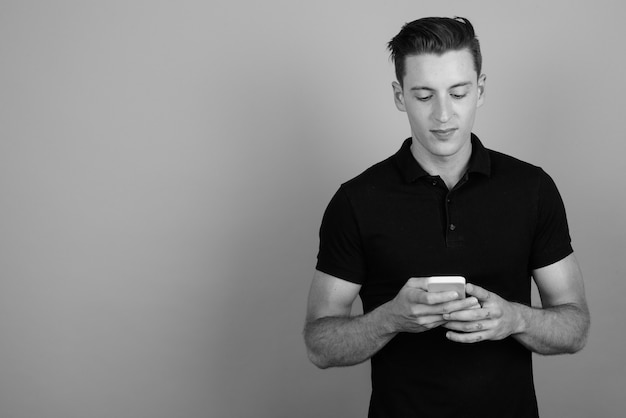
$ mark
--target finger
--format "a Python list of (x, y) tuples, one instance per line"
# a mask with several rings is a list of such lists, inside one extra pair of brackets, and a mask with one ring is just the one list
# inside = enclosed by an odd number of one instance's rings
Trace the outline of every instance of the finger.
[[(410, 296), (411, 301), (418, 304), (430, 305), (436, 308), (431, 313), (437, 313), (441, 314), (446, 312), (440, 305), (453, 301), (457, 301), (459, 296), (456, 291), (436, 292), (428, 292), (423, 290), (417, 289), (412, 289)], [(451, 310), (446, 311), (448, 312)]]
[(417, 317), (428, 315), (437, 315), (440, 319), (445, 320), (443, 316), (452, 312), (469, 310), (477, 304), (476, 298), (472, 297), (464, 299), (455, 299), (441, 303), (435, 303), (440, 299), (444, 292), (433, 293), (423, 292), (424, 294), (411, 300), (414, 304), (413, 309), (413, 314)]
[[(471, 298), (459, 299), (459, 295), (457, 291), (434, 292), (428, 292), (427, 277), (411, 277), (405, 284), (404, 288), (410, 292), (406, 292), (410, 297), (410, 301), (416, 303), (427, 305), (435, 305), (457, 300), (471, 300), (474, 308), (480, 307), (480, 304), (477, 298)], [(464, 303), (452, 309), (437, 311), (437, 313), (442, 313), (469, 308), (469, 304), (467, 307)]]
[(490, 299), (492, 294), (490, 292), (483, 288), (479, 286), (469, 283), (466, 286), (466, 293), (469, 295), (475, 296), (481, 303)]
[(465, 333), (473, 333), (482, 331), (486, 331), (492, 329), (497, 325), (495, 321), (488, 320), (484, 321), (475, 321), (471, 322), (455, 321), (449, 321), (443, 326), (446, 328), (451, 330), (460, 332)]
[(449, 340), (461, 343), (475, 343), (487, 340), (489, 339), (489, 335), (488, 331), (475, 332), (467, 333), (461, 333), (450, 331), (446, 333), (446, 336)]
[(453, 312), (469, 310), (478, 305), (478, 300), (474, 297), (469, 297), (469, 298), (453, 300), (453, 301), (443, 303), (437, 306), (439, 314), (449, 314)]
[(459, 310), (452, 312), (443, 314), (443, 318), (447, 320), (456, 321), (473, 321), (485, 319), (492, 317), (492, 312), (487, 308), (471, 308), (471, 307), (464, 310)]
[(419, 325), (428, 328), (433, 328), (437, 326), (439, 326), (446, 323), (446, 321), (442, 319), (442, 315), (425, 315), (427, 316), (422, 316), (418, 318), (415, 322)]

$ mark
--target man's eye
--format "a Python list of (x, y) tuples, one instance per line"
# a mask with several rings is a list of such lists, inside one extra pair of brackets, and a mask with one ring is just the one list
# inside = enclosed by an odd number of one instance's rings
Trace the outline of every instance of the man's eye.
[(416, 95), (416, 99), (423, 102), (428, 101), (432, 96), (433, 95), (428, 95), (430, 96), (418, 97)]
[(455, 99), (461, 99), (467, 96), (467, 94), (451, 94), (451, 96)]

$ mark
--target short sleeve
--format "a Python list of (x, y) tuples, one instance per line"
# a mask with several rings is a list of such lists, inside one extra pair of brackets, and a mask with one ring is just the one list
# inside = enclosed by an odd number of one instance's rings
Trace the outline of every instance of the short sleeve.
[(537, 220), (530, 265), (531, 269), (535, 269), (547, 266), (561, 260), (573, 252), (564, 203), (552, 178), (542, 170), (538, 189), (537, 212)]
[(345, 190), (342, 186), (332, 198), (324, 214), (319, 234), (320, 242), (316, 269), (322, 272), (358, 284), (362, 284), (365, 277), (365, 261), (363, 248), (357, 220)]

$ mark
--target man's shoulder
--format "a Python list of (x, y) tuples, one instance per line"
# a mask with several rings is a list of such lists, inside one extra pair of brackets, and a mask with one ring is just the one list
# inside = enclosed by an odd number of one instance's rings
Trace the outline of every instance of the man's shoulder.
[(394, 157), (393, 155), (371, 166), (359, 174), (342, 184), (340, 187), (350, 193), (359, 193), (399, 182), (401, 179), (399, 172), (394, 162)]
[(492, 173), (494, 176), (515, 174), (519, 175), (535, 177), (537, 178), (546, 175), (545, 171), (540, 167), (531, 163), (502, 152), (496, 151), (491, 149), (487, 149), (491, 163)]

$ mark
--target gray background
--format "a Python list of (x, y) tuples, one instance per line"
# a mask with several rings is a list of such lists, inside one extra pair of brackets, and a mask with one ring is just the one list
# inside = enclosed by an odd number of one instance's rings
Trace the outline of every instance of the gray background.
[(589, 345), (578, 355), (535, 359), (536, 380), (542, 417), (617, 417), (626, 409), (624, 352), (626, 208), (624, 181), (624, 114), (626, 98), (623, 7), (619, 1), (525, 1), (374, 2), (354, 1), (2, 1), (0, 5), (0, 412), (1, 418), (79, 418), (302, 417), (364, 416), (368, 403), (369, 365), (320, 372), (308, 363), (301, 335), (307, 292), (315, 263), (317, 232), (324, 208), (339, 184), (395, 151), (409, 132), (406, 116), (395, 109), (390, 85), (394, 75), (384, 46), (404, 22), (429, 15), (470, 17), (482, 43), (488, 77), (486, 104), (479, 111), (475, 131), (488, 146), (540, 165), (554, 177), (566, 202), (576, 252), (584, 271), (593, 321)]

